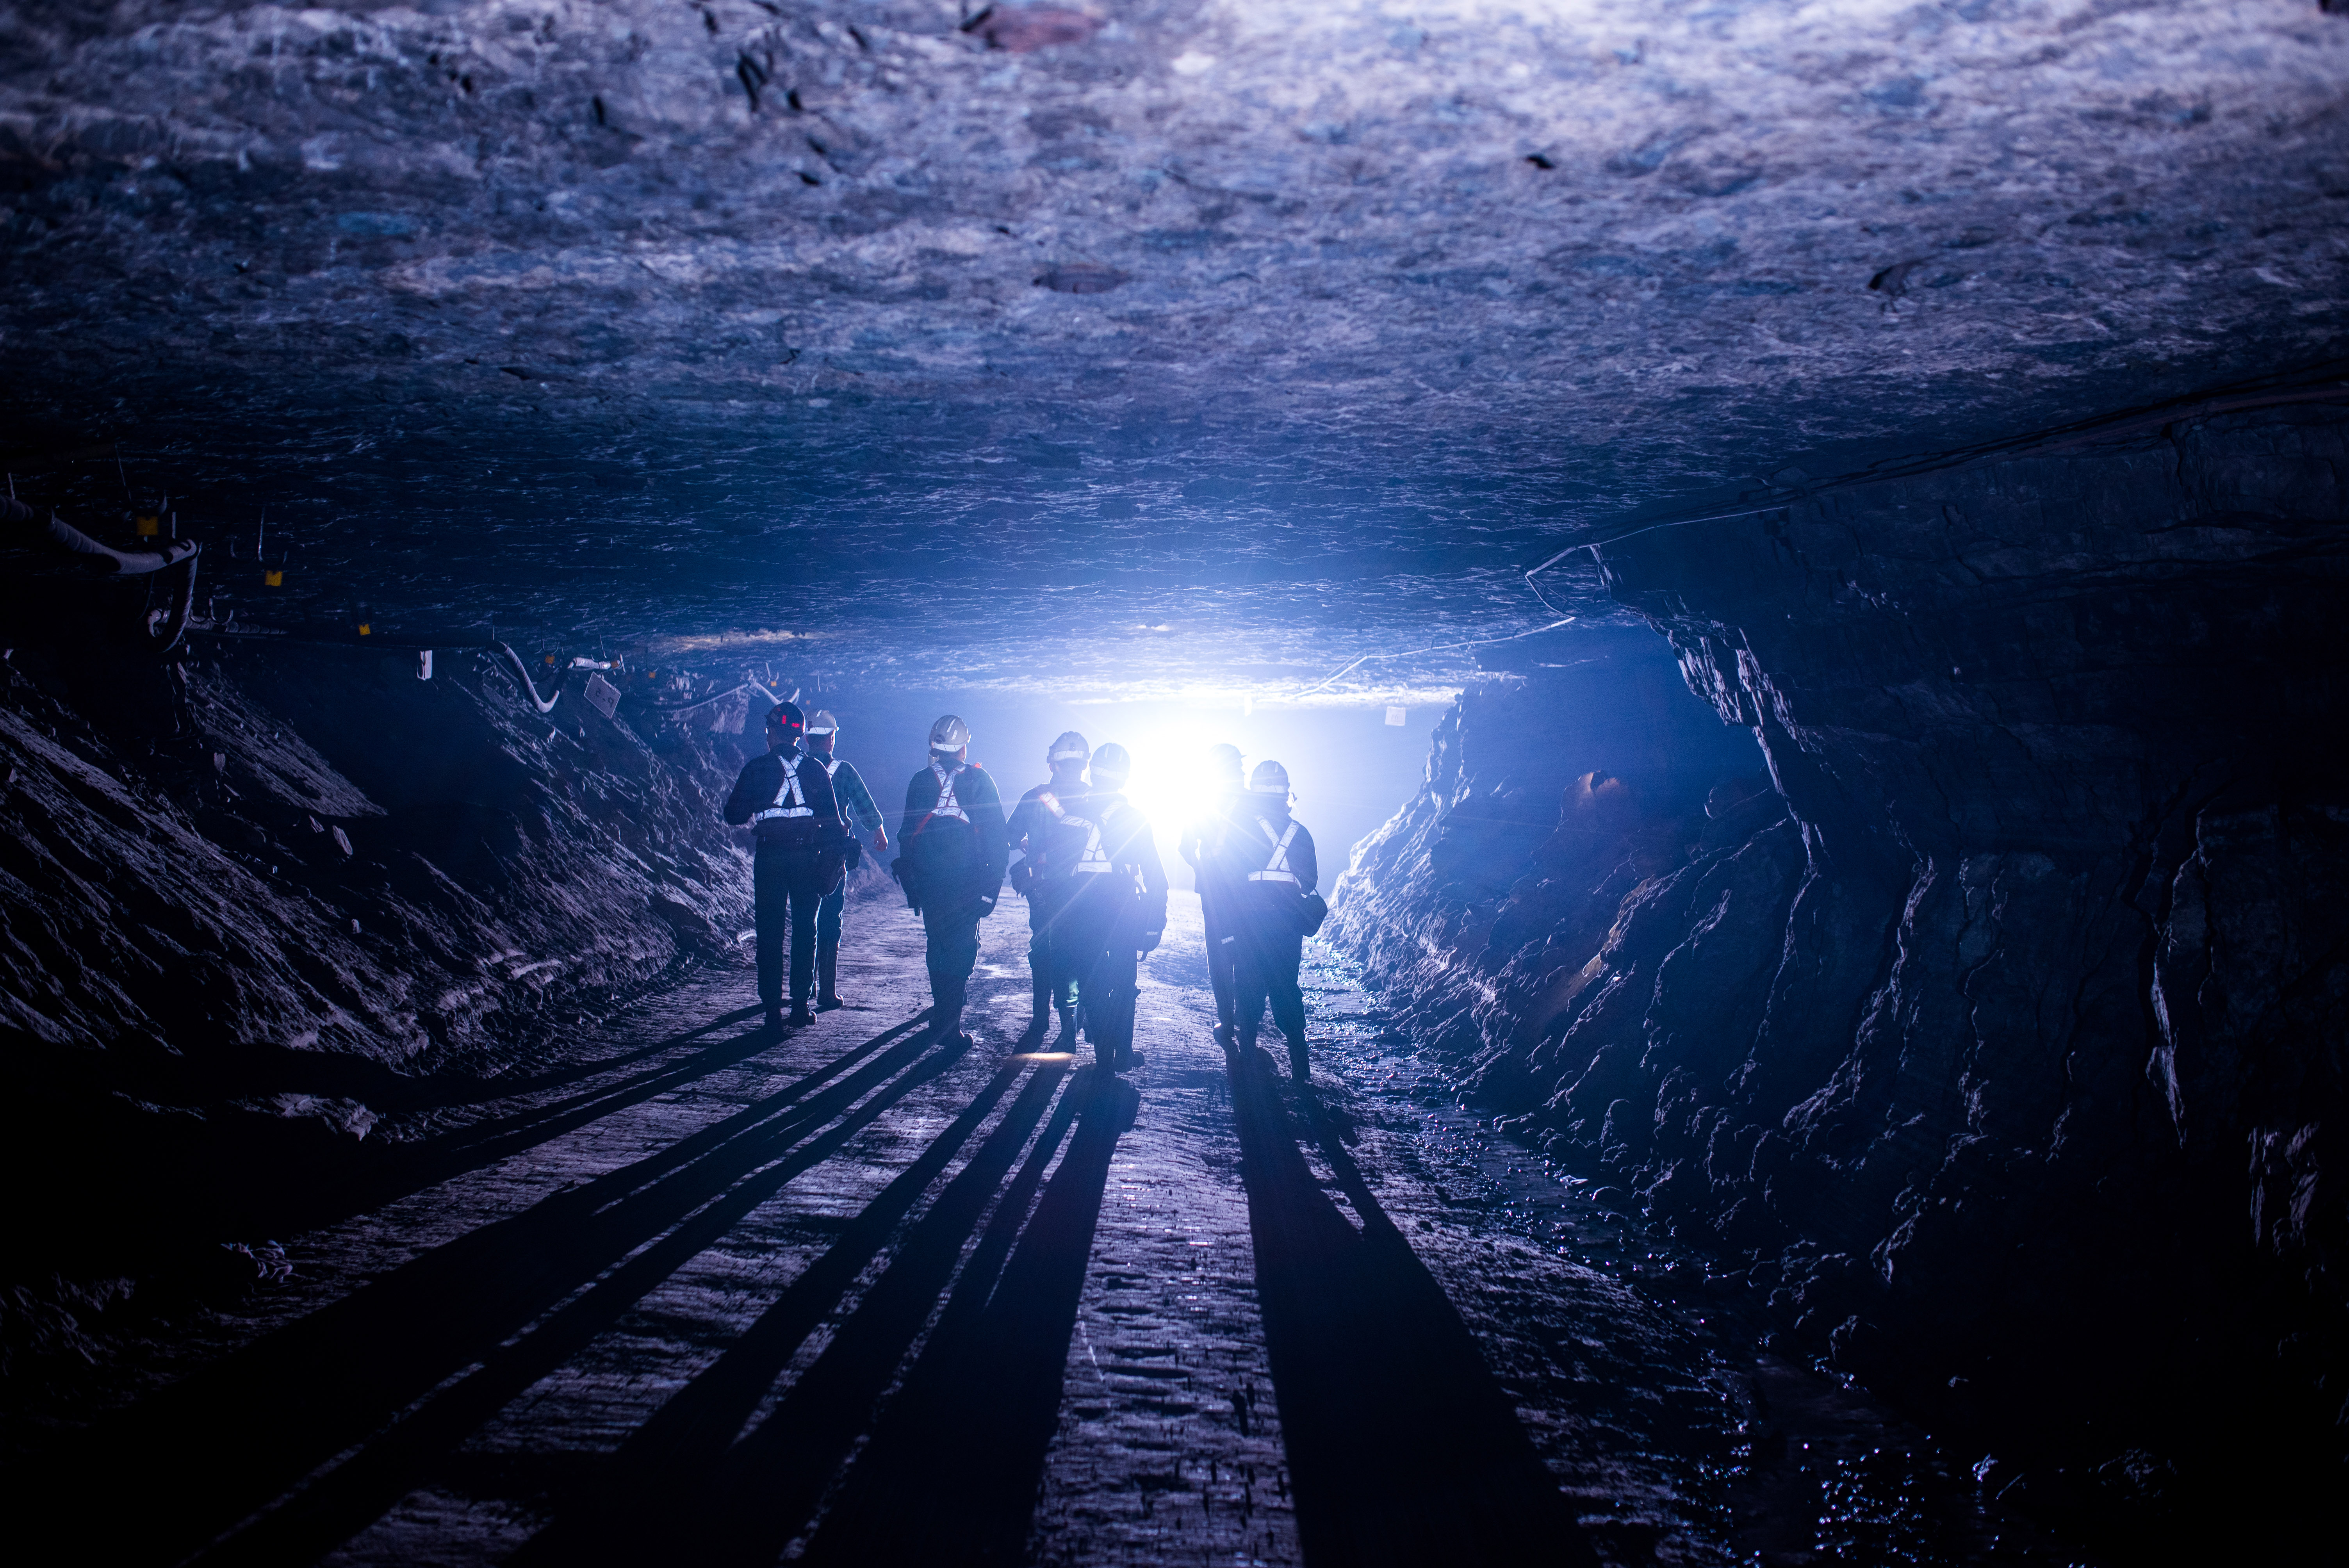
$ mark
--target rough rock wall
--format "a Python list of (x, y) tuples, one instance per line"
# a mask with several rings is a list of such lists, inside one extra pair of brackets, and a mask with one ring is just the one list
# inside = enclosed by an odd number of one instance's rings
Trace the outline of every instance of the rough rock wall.
[[(1472, 1089), (1563, 1159), (1727, 1253), (1802, 1344), (1903, 1390), (1943, 1420), (1998, 1423), (2027, 1407), (2052, 1451), (2116, 1455), (2096, 1478), (2108, 1491), (2159, 1492), (2173, 1454), (2226, 1446), (2324, 1449), (2342, 1406), (2344, 1043), (2349, 1032), (2349, 795), (2334, 738), (2349, 702), (2336, 652), (2349, 542), (2349, 418), (2333, 406), (2263, 410), (1842, 492), (1767, 517), (1654, 531), (1599, 552), (1608, 587), (1670, 638), (1692, 686), (1763, 742), (1769, 776), (1715, 789), (1699, 832), (1605, 782), (1614, 754), (1548, 741), (1539, 691), (1466, 701), (1438, 732), (1426, 789), (1361, 856), (1333, 924), (1400, 997), (1474, 1056)], [(1540, 767), (1566, 790), (1555, 819), (1479, 820), (1495, 776)]]
[(748, 923), (748, 857), (716, 815), (730, 770), (704, 740), (658, 758), (626, 723), (605, 719), (573, 691), (541, 717), (502, 666), (481, 653), (439, 650), (432, 679), (417, 679), (415, 654), (256, 645), (200, 635), (179, 662), (120, 659), (102, 646), (17, 645), (0, 676), (0, 1006), (12, 1188), (25, 1199), (12, 1274), (129, 1267), (188, 1228), (214, 1242), (203, 1215), (265, 1206), (270, 1192), (326, 1177), (417, 1079), (498, 1072), (518, 1050), (559, 1051), (563, 1025), (688, 961), (736, 961), (730, 935)]

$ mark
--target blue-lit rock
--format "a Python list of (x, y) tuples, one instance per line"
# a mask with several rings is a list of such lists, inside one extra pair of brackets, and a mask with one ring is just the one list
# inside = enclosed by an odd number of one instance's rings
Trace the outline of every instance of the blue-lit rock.
[[(2343, 1359), (2340, 1032), (2349, 807), (2331, 753), (2348, 696), (2336, 665), (2349, 430), (2338, 406), (2304, 403), (2128, 431), (1990, 464), (1859, 488), (1772, 514), (1643, 535), (1600, 549), (1609, 589), (1671, 638), (1692, 686), (1763, 741), (1774, 781), (1727, 779), (1692, 822), (1660, 789), (1609, 801), (1576, 773), (1649, 750), (1639, 729), (1586, 734), (1574, 676), (1465, 703), (1441, 728), (1426, 789), (1362, 854), (1335, 918), (1342, 939), (1473, 1066), (1470, 1087), (1568, 1163), (1744, 1259), (1795, 1342), (1893, 1387), (1957, 1427), (2031, 1408), (2047, 1452), (2100, 1460), (2137, 1441), (2190, 1455), (2197, 1485), (2323, 1444)], [(1502, 779), (1540, 782), (1506, 820), (1485, 807)]]

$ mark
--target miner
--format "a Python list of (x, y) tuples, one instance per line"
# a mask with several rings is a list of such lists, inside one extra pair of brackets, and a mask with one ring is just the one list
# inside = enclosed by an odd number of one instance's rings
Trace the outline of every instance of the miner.
[(1229, 921), (1234, 940), (1237, 1036), (1241, 1048), (1253, 1048), (1268, 1001), (1276, 1024), (1288, 1040), (1293, 1078), (1302, 1084), (1309, 1077), (1305, 1014), (1299, 980), (1302, 939), (1319, 929), (1327, 906), (1316, 892), (1318, 871), (1312, 837), (1292, 816), (1289, 779), (1279, 762), (1268, 760), (1258, 764), (1237, 809), (1217, 872), (1230, 890)]
[[(1008, 850), (1021, 852), (1022, 860), (1011, 872), (1012, 885), (1029, 903), (1032, 1016), (1020, 1044), (1029, 1048), (1040, 1042), (1057, 1009), (1062, 1019), (1062, 1049), (1075, 1042), (1076, 972), (1055, 973), (1051, 944), (1056, 917), (1064, 908), (1073, 870), (1081, 856), (1084, 823), (1071, 828), (1068, 802), (1080, 800), (1086, 793), (1085, 770), (1092, 753), (1083, 735), (1071, 730), (1055, 738), (1047, 751), (1048, 782), (1027, 791), (1012, 812), (1007, 831)], [(1051, 850), (1055, 838), (1064, 841), (1064, 852), (1056, 857)]]
[[(806, 748), (830, 777), (840, 813), (872, 838), (875, 853), (885, 852), (890, 845), (880, 810), (854, 766), (833, 756), (839, 727), (834, 715), (821, 709), (808, 722)], [(817, 1009), (835, 1009), (843, 1005), (837, 992), (837, 965), (846, 894), (844, 881), (822, 900), (816, 920)], [(848, 868), (854, 870), (861, 856), (861, 848), (852, 835), (848, 840)]]
[(1004, 881), (1008, 859), (1004, 817), (997, 787), (984, 769), (968, 761), (970, 732), (963, 718), (950, 715), (940, 717), (929, 731), (930, 763), (908, 781), (898, 855), (892, 867), (912, 907), (922, 914), (926, 940), (926, 963), (934, 1003), (931, 1029), (941, 1039), (958, 1035), (968, 976), (977, 960), (978, 921), (993, 912)]
[(1072, 945), (1082, 944), (1071, 957), (1083, 968), (1080, 990), (1084, 1032), (1103, 1071), (1119, 1072), (1139, 1065), (1133, 1045), (1140, 960), (1159, 944), (1166, 923), (1167, 883), (1149, 820), (1123, 796), (1132, 763), (1123, 747), (1107, 743), (1092, 755), (1087, 810), (1096, 825), (1086, 854), (1097, 872), (1079, 877), (1061, 927)]
[(1232, 829), (1232, 815), (1246, 789), (1239, 748), (1220, 743), (1208, 750), (1206, 761), (1211, 793), (1199, 817), (1183, 828), (1177, 850), (1194, 870), (1195, 886), (1201, 904), (1209, 981), (1219, 1020), (1214, 1037), (1227, 1047), (1235, 1042), (1234, 940), (1229, 927), (1230, 891), (1221, 875), (1224, 847)]
[(838, 810), (831, 775), (804, 749), (805, 715), (788, 701), (770, 709), (765, 718), (769, 752), (746, 763), (723, 809), (728, 824), (750, 824), (754, 834), (754, 917), (760, 995), (769, 1028), (781, 1027), (782, 944), (787, 921), (790, 934), (791, 1024), (811, 1024), (818, 906), (841, 887), (845, 874), (847, 834)]

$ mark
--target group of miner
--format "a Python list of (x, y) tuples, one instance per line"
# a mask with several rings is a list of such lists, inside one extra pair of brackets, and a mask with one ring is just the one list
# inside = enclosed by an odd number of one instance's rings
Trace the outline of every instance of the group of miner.
[[(924, 924), (935, 1036), (959, 1037), (981, 921), (993, 913), (1007, 882), (1028, 904), (1033, 1011), (1021, 1047), (1037, 1047), (1058, 1022), (1057, 1051), (1090, 1042), (1100, 1068), (1114, 1073), (1139, 1065), (1133, 1045), (1140, 965), (1164, 937), (1169, 886), (1151, 822), (1124, 793), (1133, 767), (1126, 748), (1065, 732), (1047, 750), (1048, 780), (1023, 794), (1007, 818), (994, 779), (969, 759), (970, 728), (950, 714), (930, 727), (928, 764), (909, 779), (890, 871)], [(839, 1007), (838, 961), (847, 872), (861, 858), (860, 829), (881, 854), (892, 845), (878, 806), (854, 766), (835, 756), (838, 720), (784, 701), (766, 714), (767, 752), (746, 763), (725, 806), (725, 820), (753, 830), (755, 937), (760, 995), (771, 1029), (811, 1023), (816, 1011)], [(1266, 760), (1247, 775), (1238, 749), (1226, 744), (1210, 749), (1211, 794), (1177, 840), (1201, 901), (1219, 1041), (1253, 1049), (1268, 1006), (1299, 1082), (1309, 1073), (1300, 974), (1302, 944), (1325, 917), (1312, 835), (1292, 816), (1289, 778), (1280, 763)]]

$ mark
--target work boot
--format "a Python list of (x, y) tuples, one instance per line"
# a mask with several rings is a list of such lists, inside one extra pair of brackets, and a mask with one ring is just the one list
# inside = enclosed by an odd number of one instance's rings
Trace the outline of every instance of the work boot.
[(967, 991), (967, 982), (935, 987), (931, 1030), (935, 1037), (940, 1040), (951, 1040), (959, 1034)]
[(1288, 1043), (1292, 1077), (1299, 1084), (1309, 1082), (1308, 1050), (1306, 1042), (1301, 1038), (1293, 1038)]
[(1235, 1026), (1228, 1024), (1217, 1024), (1213, 1032), (1213, 1037), (1221, 1045), (1228, 1049), (1237, 1046), (1238, 1037), (1237, 1031)]
[(1022, 1050), (1032, 1050), (1042, 1042), (1052, 1017), (1050, 986), (1040, 978), (1031, 984), (1032, 1014), (1030, 1021), (1019, 1040)]
[(1079, 1042), (1078, 1010), (1071, 1006), (1059, 1006), (1060, 1033), (1053, 1044), (1055, 1052), (1074, 1052)]
[(804, 1026), (812, 1024), (815, 1019), (805, 997), (794, 997), (789, 1021), (792, 1026)]
[(819, 956), (819, 986), (816, 1003), (816, 1010), (833, 1010), (844, 1006), (836, 992), (837, 949)]
[(780, 1005), (769, 1005), (764, 1011), (764, 1027), (771, 1033), (779, 1033), (784, 1026), (784, 1016)]

